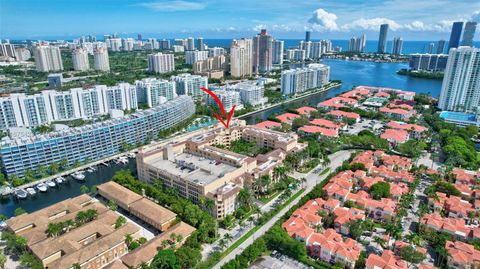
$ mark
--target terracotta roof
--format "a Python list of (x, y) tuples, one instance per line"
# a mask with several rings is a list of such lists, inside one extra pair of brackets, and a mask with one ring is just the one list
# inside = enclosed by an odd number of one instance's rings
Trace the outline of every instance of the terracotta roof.
[(149, 219), (151, 223), (155, 223), (160, 226), (171, 221), (176, 218), (177, 215), (171, 211), (161, 206), (156, 203), (145, 198), (144, 198), (130, 204), (130, 209), (134, 215), (143, 219)]
[(361, 116), (357, 113), (353, 112), (347, 112), (339, 110), (335, 110), (328, 112), (327, 115), (331, 115), (339, 117), (344, 117), (354, 119), (359, 119), (360, 117)]
[(255, 127), (260, 128), (266, 128), (268, 129), (276, 127), (281, 127), (281, 123), (280, 123), (273, 121), (268, 120), (256, 124)]
[(408, 132), (402, 130), (386, 129), (384, 133), (381, 136), (382, 139), (385, 139), (391, 142), (402, 143), (406, 142), (409, 138)]
[(331, 137), (337, 137), (338, 135), (338, 131), (335, 129), (322, 128), (322, 127), (311, 125), (306, 125), (302, 127), (297, 130), (302, 131), (306, 133), (316, 133), (320, 134), (324, 136)]
[(305, 106), (303, 107), (301, 107), (295, 110), (300, 114), (305, 115), (309, 115), (311, 112), (316, 111), (318, 110), (316, 109), (311, 107)]
[(473, 265), (471, 264), (476, 263), (480, 262), (480, 251), (476, 250), (473, 245), (472, 245), (459, 241), (451, 242), (453, 241), (447, 241), (445, 245), (445, 247), (453, 260), (457, 263), (464, 264)]
[(312, 121), (311, 119), (310, 124), (319, 126), (332, 129), (338, 129), (342, 127), (342, 124), (340, 123), (334, 122), (329, 120), (318, 118), (313, 120)]
[(104, 193), (106, 194), (113, 199), (120, 202), (120, 201), (125, 204), (128, 205), (143, 198), (142, 196), (128, 189), (113, 181), (110, 181), (103, 184), (97, 186), (97, 190), (101, 193), (100, 194)]
[(370, 254), (367, 259), (366, 264), (366, 268), (371, 269), (408, 269), (408, 268), (405, 261), (404, 261), (399, 257), (395, 255), (392, 251), (388, 250), (384, 250), (381, 257), (375, 254)]
[(334, 255), (339, 255), (353, 261), (357, 260), (361, 251), (361, 248), (357, 241), (350, 238), (343, 240), (342, 236), (334, 230), (330, 228), (321, 234), (319, 233), (314, 233), (310, 236), (306, 242), (307, 246), (313, 246), (318, 245), (322, 250), (325, 249), (330, 253)]
[(290, 124), (292, 123), (294, 119), (302, 117), (300, 115), (291, 113), (286, 113), (282, 114), (275, 117), (283, 123), (287, 123)]
[(390, 121), (387, 125), (387, 127), (394, 129), (398, 129), (407, 131), (424, 132), (428, 130), (426, 127), (415, 124), (411, 124), (400, 122), (394, 121)]
[(180, 243), (177, 242), (175, 246), (180, 247), (183, 243), (196, 229), (193, 227), (183, 222), (181, 222), (173, 226), (163, 233), (155, 237), (140, 247), (127, 254), (121, 258), (124, 264), (130, 267), (136, 268), (141, 265), (141, 262), (150, 263), (158, 252), (162, 247), (162, 241), (166, 240), (170, 240), (170, 234), (180, 235), (183, 237), (183, 241)]

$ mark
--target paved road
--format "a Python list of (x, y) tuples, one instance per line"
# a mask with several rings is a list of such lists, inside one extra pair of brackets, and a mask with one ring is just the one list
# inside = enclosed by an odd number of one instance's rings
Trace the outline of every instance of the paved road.
[[(226, 263), (235, 258), (235, 256), (241, 254), (245, 248), (252, 244), (255, 240), (264, 234), (291, 208), (299, 202), (301, 198), (307, 194), (315, 185), (321, 182), (330, 173), (327, 173), (321, 176), (312, 172), (318, 167), (316, 167), (306, 174), (296, 173), (292, 176), (298, 178), (306, 177), (306, 190), (298, 197), (287, 206), (278, 213), (258, 230), (238, 247), (226, 256), (218, 263), (212, 268), (218, 269)], [(330, 164), (326, 167), (329, 167), (331, 171), (342, 165), (343, 161), (349, 159), (351, 151), (339, 151), (329, 156)]]

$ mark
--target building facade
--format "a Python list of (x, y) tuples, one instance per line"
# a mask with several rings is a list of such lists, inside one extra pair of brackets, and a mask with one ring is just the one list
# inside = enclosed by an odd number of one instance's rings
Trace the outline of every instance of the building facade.
[(60, 49), (55, 46), (50, 46), (40, 45), (33, 48), (35, 58), (36, 70), (42, 72), (59, 71), (63, 70), (63, 64)]
[(387, 40), (389, 25), (387, 24), (383, 24), (380, 26), (380, 30), (378, 44), (377, 52), (380, 53), (386, 53), (387, 51)]
[(176, 91), (176, 87), (175, 82), (160, 79), (152, 78), (146, 78), (135, 82), (137, 89), (137, 93), (139, 102), (146, 103), (149, 107), (153, 107), (166, 102), (173, 99), (177, 97)]
[(246, 38), (238, 40), (233, 40), (230, 51), (230, 72), (232, 77), (243, 77), (252, 75), (253, 68), (252, 61), (252, 39), (244, 39)]
[(87, 50), (82, 48), (79, 48), (72, 51), (72, 55), (73, 69), (77, 71), (85, 71), (89, 69), (90, 68), (89, 63), (88, 54)]
[(193, 51), (186, 51), (185, 54), (185, 63), (191, 65), (192, 65), (197, 62), (200, 61), (206, 60), (208, 57), (209, 52), (207, 51), (201, 51), (195, 50)]
[(420, 70), (436, 72), (443, 72), (447, 65), (448, 55), (442, 54), (411, 54), (409, 58), (409, 68), (416, 71)]
[(155, 53), (157, 54), (149, 54), (148, 57), (148, 71), (154, 73), (166, 73), (171, 72), (175, 70), (174, 56), (175, 55), (171, 54)]
[(396, 55), (400, 55), (402, 54), (403, 46), (403, 39), (400, 37), (395, 37), (393, 40), (392, 54)]
[(200, 99), (206, 95), (200, 88), (208, 88), (208, 78), (203, 76), (197, 75), (185, 74), (181, 74), (176, 76), (172, 76), (170, 80), (175, 81), (176, 85), (176, 91), (178, 95), (184, 95), (191, 96), (195, 100)]
[(473, 40), (475, 35), (477, 24), (477, 22), (471, 21), (465, 23), (465, 27), (463, 31), (463, 35), (461, 45), (464, 46), (473, 46)]
[(330, 67), (326, 65), (320, 64), (309, 64), (308, 67), (287, 70), (282, 72), (281, 79), (281, 87), (283, 95), (290, 95), (303, 92), (307, 90), (322, 87), (330, 82)]
[(120, 153), (122, 149), (122, 144), (136, 145), (147, 141), (157, 136), (159, 131), (167, 129), (195, 114), (195, 106), (192, 99), (187, 96), (181, 96), (173, 100), (150, 109), (140, 111), (120, 119), (114, 119), (94, 124), (36, 136), (13, 140), (2, 140), (0, 152), (5, 174), (9, 176), (16, 175), (22, 177), (26, 170), (34, 170), (41, 166), (47, 166), (53, 163), (58, 163), (65, 158), (71, 166), (75, 162), (81, 162), (97, 160)]
[(108, 51), (107, 49), (103, 47), (99, 47), (94, 50), (94, 66), (95, 70), (106, 72), (109, 72), (110, 70), (109, 60)]
[(284, 45), (284, 41), (280, 40), (274, 40), (272, 44), (272, 64), (283, 64), (283, 57)]
[(269, 72), (272, 68), (272, 44), (273, 38), (267, 33), (266, 29), (262, 29), (258, 35), (254, 37), (253, 42), (253, 65), (255, 73), (265, 73)]
[(460, 44), (460, 39), (462, 34), (463, 26), (463, 22), (455, 22), (452, 24), (452, 28), (451, 32), (448, 47), (449, 52), (451, 48), (457, 48)]
[(480, 49), (467, 47), (452, 48), (449, 54), (441, 91), (439, 101), (439, 108), (443, 110), (467, 112), (477, 112), (480, 105)]

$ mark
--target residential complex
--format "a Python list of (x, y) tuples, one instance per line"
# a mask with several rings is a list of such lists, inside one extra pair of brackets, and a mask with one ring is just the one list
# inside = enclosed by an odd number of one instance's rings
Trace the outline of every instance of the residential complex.
[(264, 95), (264, 86), (258, 85), (256, 82), (246, 81), (245, 82), (241, 82), (233, 85), (227, 85), (226, 89), (231, 90), (233, 90), (239, 92), (241, 101), (244, 104), (249, 104), (254, 106), (258, 105), (263, 104), (266, 102)]
[(447, 64), (448, 59), (448, 55), (444, 54), (420, 54), (411, 54), (409, 57), (409, 66), (410, 70), (421, 71), (441, 72), (445, 71)]
[(170, 80), (175, 81), (176, 85), (176, 91), (178, 95), (184, 95), (191, 96), (195, 100), (200, 99), (206, 95), (200, 88), (208, 88), (208, 78), (203, 76), (197, 75), (193, 75), (185, 73), (186, 74), (181, 74), (176, 76), (172, 76)]
[(460, 39), (462, 34), (463, 26), (463, 22), (453, 22), (449, 41), (448, 46), (448, 51), (453, 48), (457, 48), (460, 44)]
[(475, 35), (477, 24), (477, 22), (473, 21), (469, 21), (465, 23), (465, 27), (463, 31), (463, 35), (462, 39), (461, 46), (468, 46), (472, 47), (473, 45), (473, 40)]
[(152, 54), (148, 55), (148, 71), (154, 73), (167, 73), (171, 72), (175, 70), (174, 55), (172, 54), (166, 54), (158, 53), (156, 54)]
[(33, 48), (33, 53), (35, 58), (35, 62), (37, 71), (43, 72), (58, 71), (63, 70), (63, 64), (61, 54), (59, 47), (53, 46), (44, 45), (40, 45)]
[(185, 63), (191, 65), (192, 65), (199, 61), (203, 61), (207, 59), (208, 57), (209, 52), (207, 51), (201, 51), (195, 50), (193, 51), (186, 51), (185, 54)]
[(283, 64), (283, 59), (284, 45), (284, 41), (280, 40), (273, 40), (272, 43), (272, 64)]
[[(215, 94), (222, 103), (225, 110), (230, 111), (235, 105), (235, 110), (238, 110), (244, 107), (241, 104), (240, 93), (236, 91), (232, 90), (229, 90), (221, 89), (219, 90), (215, 90), (214, 92)], [(212, 96), (208, 95), (206, 97), (206, 104), (213, 106), (217, 105), (216, 101)]]
[(272, 61), (273, 53), (272, 44), (273, 38), (267, 33), (266, 29), (262, 29), (258, 35), (253, 38), (253, 67), (255, 73), (266, 73), (270, 71), (272, 67)]
[(107, 72), (110, 71), (110, 66), (109, 61), (108, 50), (105, 48), (101, 47), (94, 50), (94, 68), (95, 70)]
[[(172, 233), (181, 234), (182, 240), (176, 247), (180, 246), (195, 230), (191, 225), (176, 221), (176, 214), (148, 199), (129, 190), (114, 182), (109, 182), (98, 186), (100, 196), (109, 201), (115, 202), (124, 210), (137, 218), (142, 220), (144, 224), (157, 230), (160, 234), (154, 237), (136, 250), (129, 253), (128, 244), (128, 237), (136, 240), (143, 236), (142, 227), (128, 219), (124, 225), (118, 226), (118, 220), (122, 216), (86, 194), (68, 199), (29, 214), (25, 214), (9, 219), (6, 224), (10, 231), (26, 239), (28, 248), (35, 257), (39, 259), (45, 268), (68, 269), (78, 265), (81, 269), (92, 268), (103, 268), (112, 263), (122, 263), (126, 266), (138, 267), (142, 263), (150, 264), (159, 249), (173, 247), (169, 244), (165, 245), (159, 242), (168, 238)], [(56, 235), (51, 234), (47, 231), (52, 224), (73, 223), (76, 227), (61, 231)], [(95, 214), (95, 216), (81, 223), (79, 216), (83, 214)]]
[(308, 67), (287, 70), (282, 72), (281, 79), (281, 90), (283, 95), (289, 95), (303, 92), (310, 89), (319, 88), (324, 86), (330, 82), (330, 70), (329, 66), (321, 64), (309, 64)]
[(169, 128), (193, 115), (195, 111), (195, 106), (192, 99), (188, 96), (180, 96), (175, 99), (155, 107), (130, 114), (125, 117), (73, 128), (27, 137), (2, 140), (0, 152), (5, 171), (8, 176), (15, 175), (22, 176), (26, 170), (34, 170), (41, 166), (45, 166), (66, 159), (70, 165), (78, 161), (83, 163), (87, 160), (98, 160), (121, 152), (123, 143), (135, 145), (149, 140), (157, 136), (159, 131)]
[(233, 40), (230, 50), (230, 72), (232, 77), (244, 77), (252, 75), (253, 69), (253, 50), (252, 39), (244, 39), (246, 38), (238, 40)]
[[(186, 140), (178, 141), (172, 144), (156, 148), (146, 149), (140, 152), (137, 156), (138, 175), (141, 180), (149, 182), (159, 179), (168, 187), (172, 187), (178, 190), (179, 195), (197, 203), (204, 197), (215, 200), (215, 206), (210, 212), (218, 218), (222, 218), (232, 213), (237, 207), (236, 198), (241, 188), (248, 186), (252, 187), (254, 181), (264, 175), (269, 175), (275, 183), (277, 179), (273, 169), (280, 165), (288, 152), (294, 152), (302, 149), (306, 146), (298, 143), (296, 133), (282, 133), (245, 125), (239, 120), (234, 126), (227, 129), (220, 127), (204, 132)], [(256, 142), (257, 146), (272, 149), (268, 153), (250, 157), (216, 147), (220, 146), (227, 147), (234, 141), (240, 139)]]
[(77, 71), (85, 71), (89, 69), (90, 68), (89, 64), (88, 53), (85, 49), (81, 48), (79, 48), (72, 51), (72, 55), (73, 69)]
[(380, 26), (380, 30), (378, 44), (377, 52), (380, 53), (386, 53), (387, 51), (387, 38), (388, 34), (389, 26), (388, 24), (383, 24)]
[(480, 105), (480, 48), (460, 47), (449, 50), (450, 51), (441, 90), (438, 107), (443, 110), (467, 112), (477, 112)]
[(364, 34), (362, 34), (362, 36), (357, 38), (356, 36), (352, 37), (349, 42), (349, 47), (348, 51), (351, 52), (364, 52), (366, 43), (366, 35)]
[(173, 81), (164, 80), (153, 78), (147, 78), (136, 82), (137, 93), (139, 102), (148, 104), (149, 107), (153, 107), (166, 102), (173, 99), (177, 97), (176, 88), (176, 83)]
[(392, 54), (396, 55), (400, 55), (402, 54), (403, 46), (403, 39), (400, 37), (396, 37), (393, 39)]

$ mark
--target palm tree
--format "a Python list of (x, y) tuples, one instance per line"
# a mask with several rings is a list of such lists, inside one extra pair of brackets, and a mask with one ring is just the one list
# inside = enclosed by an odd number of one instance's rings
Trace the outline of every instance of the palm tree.
[(60, 223), (49, 223), (47, 227), (47, 228), (46, 232), (49, 237), (54, 237), (58, 236), (62, 232), (63, 228)]
[(224, 250), (227, 244), (227, 243), (223, 238), (218, 241), (218, 245), (222, 251)]
[(252, 194), (249, 188), (243, 188), (239, 193), (237, 198), (241, 206), (246, 207), (244, 208), (250, 209), (253, 202), (253, 199)]
[(133, 238), (131, 234), (127, 234), (126, 236), (125, 234), (125, 242), (128, 247), (133, 241)]
[(285, 178), (287, 171), (286, 167), (284, 166), (278, 166), (274, 168), (274, 172), (277, 177), (278, 180), (283, 180)]
[(406, 241), (412, 244), (417, 245), (417, 246), (422, 244), (423, 239), (419, 234), (415, 233), (410, 233), (405, 236)]
[(233, 239), (233, 237), (228, 233), (226, 233), (223, 237), (227, 242), (231, 242)]

